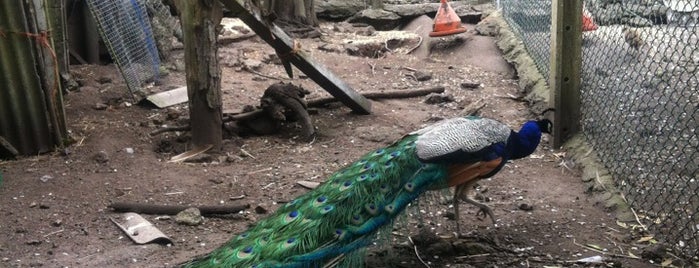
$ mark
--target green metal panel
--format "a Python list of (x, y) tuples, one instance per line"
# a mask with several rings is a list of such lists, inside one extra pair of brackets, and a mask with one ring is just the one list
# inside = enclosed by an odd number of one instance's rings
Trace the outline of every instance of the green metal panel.
[[(60, 86), (55, 78), (55, 64), (47, 64), (53, 61), (50, 51), (40, 39), (26, 35), (26, 33), (40, 33), (42, 28), (47, 28), (46, 16), (40, 1), (0, 1), (0, 135), (4, 138), (23, 155), (30, 155), (50, 151), (57, 145), (61, 144), (65, 133), (65, 122), (63, 115), (60, 94)], [(0, 149), (0, 156), (8, 153), (4, 150)], [(36, 10), (37, 2), (40, 6)]]

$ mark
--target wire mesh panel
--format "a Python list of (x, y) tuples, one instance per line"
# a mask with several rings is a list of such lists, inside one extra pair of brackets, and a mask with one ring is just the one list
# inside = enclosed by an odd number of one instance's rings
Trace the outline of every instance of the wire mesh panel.
[(550, 65), (551, 11), (551, 0), (500, 0), (498, 5), (502, 12), (503, 16), (514, 32), (523, 42), (527, 51), (535, 63), (538, 69), (544, 77), (548, 77), (550, 72)]
[(616, 181), (632, 205), (643, 214), (654, 232), (685, 255), (696, 258), (699, 248), (699, 139), (696, 132), (699, 127), (699, 49), (698, 23), (699, 1), (676, 0), (660, 2), (623, 0), (613, 4), (606, 4), (596, 1), (587, 1), (585, 5), (600, 26), (597, 30), (583, 34), (582, 108), (584, 132), (595, 148), (604, 164), (612, 171)]
[(116, 62), (132, 94), (142, 96), (142, 86), (147, 83), (158, 79), (160, 61), (155, 43), (153, 38), (147, 13), (141, 0), (126, 0), (108, 1), (88, 0), (87, 3), (92, 14), (99, 27), (100, 35), (107, 46), (111, 56)]

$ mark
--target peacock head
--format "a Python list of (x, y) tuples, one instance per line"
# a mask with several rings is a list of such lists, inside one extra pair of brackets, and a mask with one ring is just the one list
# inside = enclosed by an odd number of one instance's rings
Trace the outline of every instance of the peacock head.
[(553, 124), (550, 120), (546, 119), (543, 119), (536, 121), (536, 123), (540, 131), (543, 133), (551, 134), (553, 129)]

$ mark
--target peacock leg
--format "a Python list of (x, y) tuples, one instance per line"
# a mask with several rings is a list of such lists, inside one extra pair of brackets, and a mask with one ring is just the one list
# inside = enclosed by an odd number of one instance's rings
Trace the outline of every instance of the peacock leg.
[(456, 225), (456, 230), (457, 238), (461, 236), (460, 227), (459, 204), (459, 199), (465, 185), (466, 184), (461, 184), (463, 185), (457, 185), (455, 189), (453, 200), (452, 200), (454, 208)]
[(483, 219), (487, 216), (491, 219), (492, 223), (495, 224), (496, 220), (493, 213), (491, 208), (488, 206), (482, 203), (476, 201), (467, 196), (462, 196), (462, 200), (468, 203), (477, 206), (479, 209), (479, 213), (478, 211), (477, 217), (482, 220)]
[(457, 186), (457, 191), (455, 194), (455, 198), (458, 196), (460, 199), (479, 208), (479, 212), (477, 213), (477, 217), (482, 220), (487, 216), (491, 219), (492, 223), (495, 224), (496, 220), (493, 213), (491, 208), (485, 204), (476, 201), (470, 197), (468, 193), (473, 189), (473, 185), (477, 182), (474, 180), (465, 184)]

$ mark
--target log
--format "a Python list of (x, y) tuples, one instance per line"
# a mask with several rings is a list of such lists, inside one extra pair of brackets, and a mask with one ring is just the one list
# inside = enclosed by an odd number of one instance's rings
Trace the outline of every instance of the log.
[(130, 212), (146, 214), (165, 215), (175, 215), (182, 211), (192, 207), (199, 209), (202, 215), (223, 214), (228, 214), (237, 213), (243, 210), (250, 208), (250, 204), (236, 204), (224, 206), (194, 206), (172, 205), (164, 205), (148, 204), (129, 202), (116, 202), (107, 206), (116, 212)]
[[(400, 90), (392, 91), (374, 92), (370, 92), (362, 93), (362, 97), (363, 96), (369, 99), (390, 99), (409, 98), (427, 95), (431, 93), (441, 93), (445, 91), (445, 87), (441, 86), (436, 87), (428, 88), (412, 90)], [(321, 99), (308, 100), (308, 107), (317, 107), (325, 105), (334, 102), (339, 101), (334, 98), (319, 98)]]

